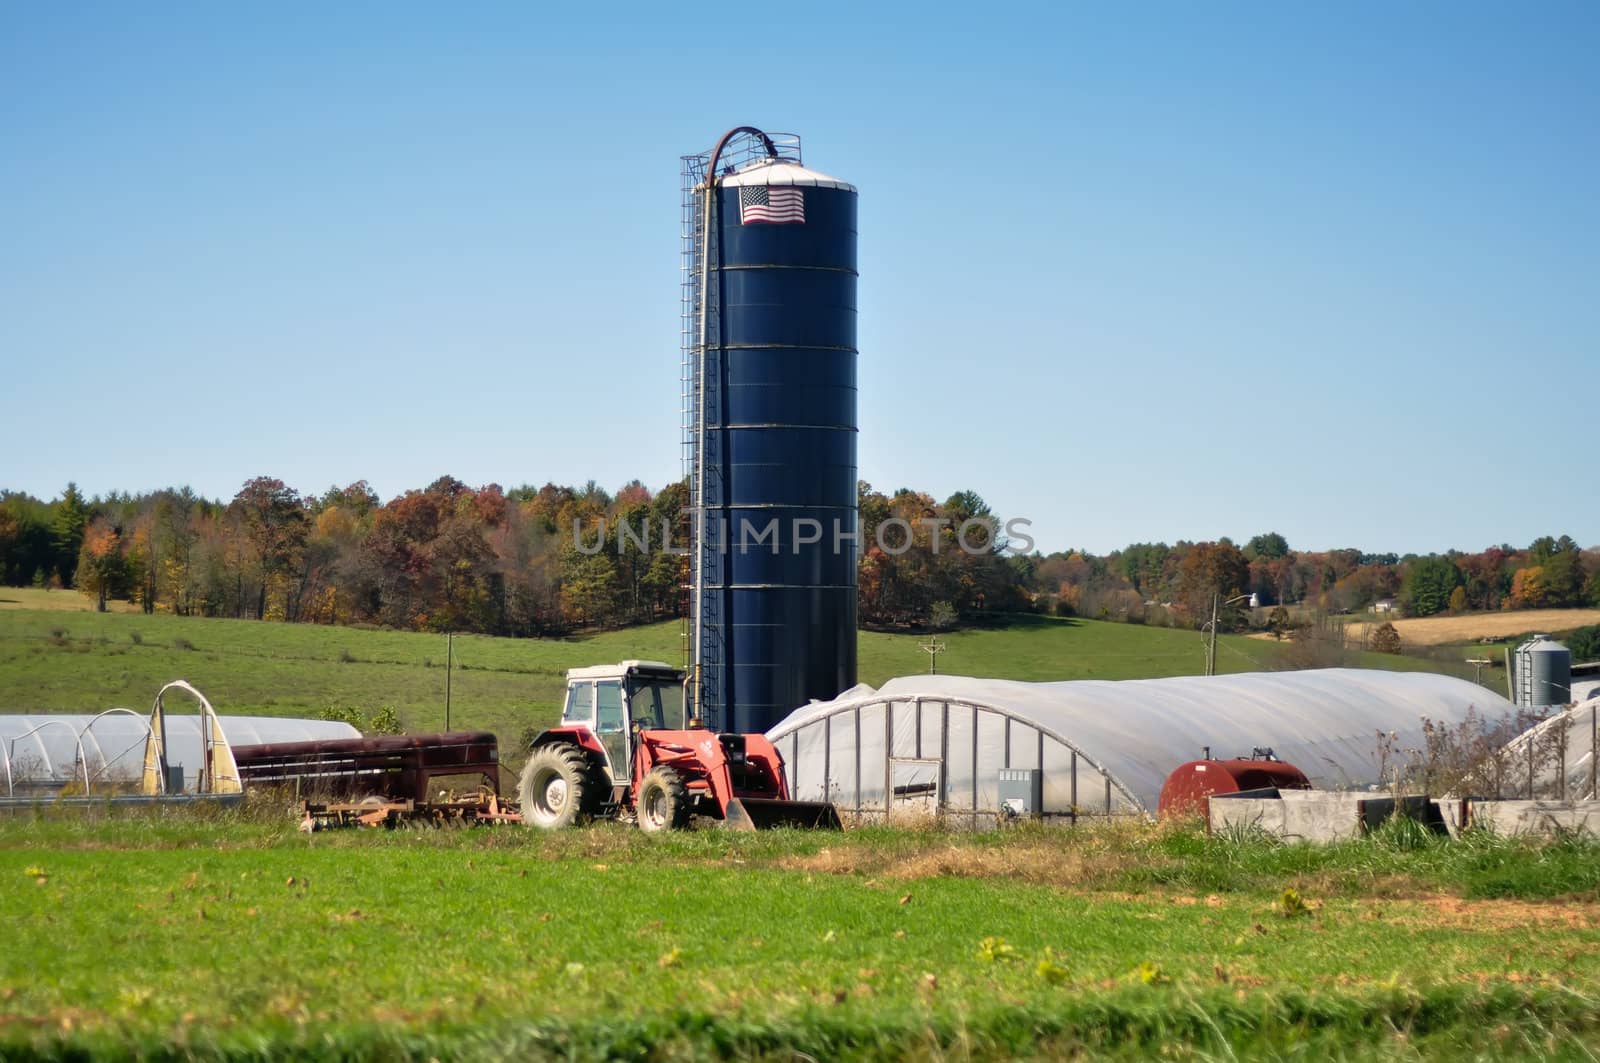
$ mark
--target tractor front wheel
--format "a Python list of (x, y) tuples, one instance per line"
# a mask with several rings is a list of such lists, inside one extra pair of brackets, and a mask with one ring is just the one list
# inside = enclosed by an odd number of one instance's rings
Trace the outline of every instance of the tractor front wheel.
[(684, 829), (688, 824), (691, 808), (688, 790), (680, 773), (670, 767), (658, 766), (647, 773), (641, 782), (637, 797), (637, 822), (639, 827), (648, 832)]
[(579, 750), (569, 744), (556, 744), (541, 747), (533, 752), (523, 770), (519, 784), (519, 796), (524, 824), (546, 829), (557, 829), (573, 825), (587, 806), (589, 780), (586, 760)]

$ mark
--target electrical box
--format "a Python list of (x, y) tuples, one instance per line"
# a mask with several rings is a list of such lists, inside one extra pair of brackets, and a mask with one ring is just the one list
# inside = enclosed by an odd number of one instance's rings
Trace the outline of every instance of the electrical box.
[(998, 797), (1001, 816), (1038, 818), (1042, 813), (1042, 773), (1036, 769), (1001, 769), (998, 778)]
[(169, 764), (166, 768), (166, 793), (175, 794), (184, 792), (185, 778), (183, 765)]

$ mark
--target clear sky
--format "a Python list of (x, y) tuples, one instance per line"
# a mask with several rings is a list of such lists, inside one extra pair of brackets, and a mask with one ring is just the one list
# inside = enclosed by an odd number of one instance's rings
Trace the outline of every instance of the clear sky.
[(226, 499), (250, 476), (274, 475), (307, 493), (366, 477), (385, 499), (447, 473), (469, 483), (670, 481), (678, 476), (678, 159), (737, 123), (802, 134), (807, 163), (860, 187), (860, 474), (880, 489), (978, 490), (1001, 515), (1029, 517), (1041, 549), (1282, 532), (1295, 547), (1425, 551), (1563, 534), (1600, 543), (1600, 493), (1594, 489), (1600, 362), (1600, 4), (955, 5), (81, 4), (11, 2), (0, 11), (0, 485), (51, 498), (71, 479), (89, 493), (183, 485)]

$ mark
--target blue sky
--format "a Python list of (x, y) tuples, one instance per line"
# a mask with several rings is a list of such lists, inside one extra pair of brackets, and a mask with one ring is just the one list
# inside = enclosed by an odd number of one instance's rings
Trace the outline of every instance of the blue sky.
[(1600, 369), (1600, 7), (1592, 4), (1090, 5), (725, 5), (697, 18), (684, 5), (167, 5), (7, 3), (0, 18), (0, 486), (53, 497), (70, 478), (92, 493), (182, 484), (225, 498), (253, 475), (274, 475), (307, 493), (366, 477), (385, 498), (448, 473), (470, 483), (669, 481), (677, 476), (677, 158), (744, 122), (803, 135), (807, 162), (861, 188), (860, 474), (880, 489), (978, 490), (1001, 515), (1029, 517), (1041, 549), (1282, 531), (1296, 547), (1424, 551), (1562, 534), (1600, 543), (1593, 398)]

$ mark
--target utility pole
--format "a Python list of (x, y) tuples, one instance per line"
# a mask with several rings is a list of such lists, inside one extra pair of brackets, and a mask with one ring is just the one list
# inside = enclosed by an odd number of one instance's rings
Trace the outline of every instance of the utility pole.
[(922, 649), (930, 655), (930, 664), (929, 675), (937, 675), (936, 662), (937, 655), (948, 647), (935, 637), (927, 643), (919, 644)]
[(453, 631), (447, 634), (447, 666), (446, 689), (445, 720), (444, 728), (447, 733), (450, 729), (451, 711), (451, 680), (453, 668)]
[(1220, 593), (1214, 592), (1208, 645), (1206, 675), (1211, 676), (1215, 675), (1218, 618)]
[(1216, 674), (1217, 631), (1219, 620), (1219, 606), (1225, 604), (1229, 605), (1247, 599), (1250, 595), (1243, 594), (1232, 597), (1224, 602), (1220, 600), (1220, 591), (1214, 593), (1207, 652), (1207, 659), (1206, 676), (1212, 676)]

